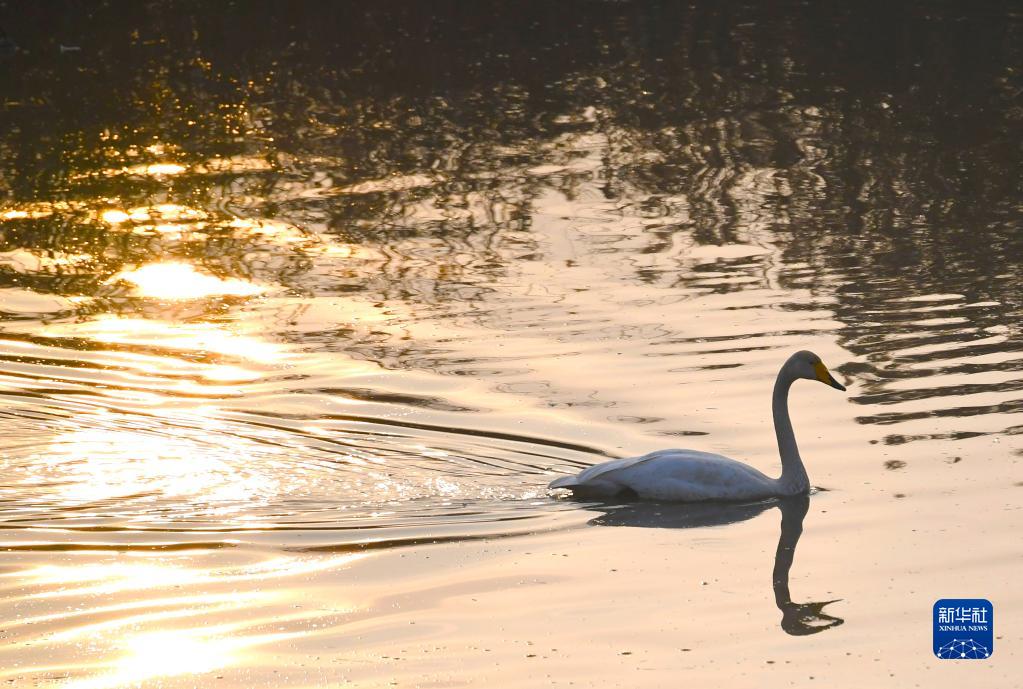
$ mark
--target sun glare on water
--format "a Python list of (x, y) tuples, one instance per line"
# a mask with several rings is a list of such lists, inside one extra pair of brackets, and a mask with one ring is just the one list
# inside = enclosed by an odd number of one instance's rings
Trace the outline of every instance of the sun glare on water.
[(166, 299), (194, 299), (215, 296), (250, 296), (263, 293), (266, 289), (253, 283), (235, 278), (223, 279), (207, 274), (201, 273), (189, 264), (180, 262), (167, 262), (146, 265), (134, 270), (120, 273), (111, 278), (111, 283), (120, 280), (133, 284), (136, 296)]
[(177, 163), (153, 163), (138, 165), (122, 170), (128, 174), (152, 176), (162, 176), (177, 175), (185, 172), (188, 168)]
[[(7, 630), (44, 651), (33, 665), (19, 667), (0, 667), (0, 679), (12, 683), (27, 671), (62, 678), (61, 686), (71, 689), (117, 689), (124, 687), (178, 685), (179, 679), (192, 686), (205, 686), (202, 678), (190, 683), (186, 677), (247, 666), (257, 661), (260, 647), (279, 648), (279, 643), (304, 636), (309, 630), (333, 625), (360, 607), (355, 601), (343, 599), (333, 601), (328, 609), (303, 604), (301, 580), (314, 572), (337, 570), (366, 557), (366, 553), (349, 553), (323, 557), (280, 556), (210, 568), (198, 567), (193, 555), (137, 555), (88, 564), (48, 564), (21, 572), (32, 589), (31, 599), (40, 613), (8, 621)], [(77, 675), (67, 673), (71, 666), (59, 660), (61, 650), (89, 648), (88, 672)], [(59, 601), (79, 597), (94, 603), (71, 609)], [(64, 620), (66, 627), (55, 633), (45, 627), (56, 620)]]

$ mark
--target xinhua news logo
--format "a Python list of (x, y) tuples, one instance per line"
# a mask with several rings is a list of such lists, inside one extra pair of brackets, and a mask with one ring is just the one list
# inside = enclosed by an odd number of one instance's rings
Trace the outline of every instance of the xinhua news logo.
[(953, 660), (982, 659), (990, 657), (993, 651), (993, 604), (985, 599), (940, 599), (933, 605), (933, 650), (937, 658)]

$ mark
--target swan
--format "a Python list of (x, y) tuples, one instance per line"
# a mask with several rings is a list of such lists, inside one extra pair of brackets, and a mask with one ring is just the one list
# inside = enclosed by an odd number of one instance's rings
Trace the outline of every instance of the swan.
[(569, 489), (578, 497), (602, 497), (627, 496), (642, 499), (686, 502), (709, 501), (741, 501), (783, 497), (807, 493), (811, 485), (798, 451), (789, 415), (787, 401), (789, 388), (796, 379), (816, 380), (844, 392), (846, 388), (833, 377), (818, 355), (804, 350), (791, 355), (781, 367), (775, 383), (772, 398), (773, 418), (782, 466), (781, 476), (777, 479), (769, 477), (749, 465), (721, 455), (685, 449), (660, 450), (642, 456), (609, 461), (588, 468), (576, 475), (558, 478), (549, 484), (549, 489)]

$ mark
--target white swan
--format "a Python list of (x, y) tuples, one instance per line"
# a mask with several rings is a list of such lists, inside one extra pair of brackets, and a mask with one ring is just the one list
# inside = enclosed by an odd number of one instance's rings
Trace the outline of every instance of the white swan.
[(844, 392), (845, 387), (837, 382), (817, 355), (808, 351), (801, 351), (792, 355), (781, 367), (773, 390), (772, 405), (774, 422), (783, 470), (779, 479), (770, 478), (751, 466), (717, 454), (681, 449), (662, 450), (638, 457), (618, 459), (595, 465), (573, 476), (562, 477), (550, 483), (549, 489), (565, 488), (582, 497), (610, 497), (624, 494), (644, 499), (688, 502), (714, 500), (732, 501), (765, 499), (806, 493), (810, 486), (803, 463), (799, 455), (789, 416), (787, 401), (788, 392), (793, 381), (801, 378), (820, 381)]

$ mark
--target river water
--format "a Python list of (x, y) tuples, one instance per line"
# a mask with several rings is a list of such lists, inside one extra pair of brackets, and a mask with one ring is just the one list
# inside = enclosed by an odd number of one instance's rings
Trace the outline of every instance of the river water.
[[(1023, 478), (1023, 17), (1012, 3), (849, 6), (643, 3), (239, 4), (66, 2), (0, 6), (0, 417), (0, 679), (17, 686), (101, 687), (540, 686), (831, 686), (854, 673), (864, 686), (1013, 686), (1021, 677)], [(603, 460), (673, 446), (720, 452), (778, 472), (768, 397), (779, 364), (799, 348), (818, 352), (849, 393), (801, 382), (792, 390), (791, 413), (814, 490), (809, 499), (729, 507), (577, 502), (547, 493), (550, 479)], [(931, 608), (937, 598), (990, 598), (996, 617), (994, 654), (987, 661), (943, 662), (931, 653)]]

